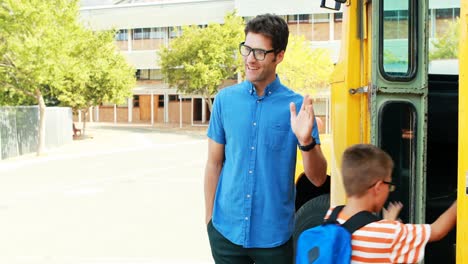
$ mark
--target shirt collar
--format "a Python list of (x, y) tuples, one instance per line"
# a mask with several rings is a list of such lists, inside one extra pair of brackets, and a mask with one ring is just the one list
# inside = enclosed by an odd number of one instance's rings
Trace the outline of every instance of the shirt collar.
[[(272, 94), (277, 91), (277, 90), (281, 85), (280, 79), (278, 75), (277, 74), (275, 80), (266, 86), (264, 96), (268, 96)], [(248, 85), (247, 87), (250, 94), (251, 95), (256, 95), (256, 91), (254, 85), (249, 81), (247, 81)]]

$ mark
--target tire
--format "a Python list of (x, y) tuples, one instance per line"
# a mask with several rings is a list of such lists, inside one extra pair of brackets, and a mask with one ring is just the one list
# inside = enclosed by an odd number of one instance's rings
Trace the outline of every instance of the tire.
[(324, 216), (330, 207), (330, 194), (324, 194), (312, 199), (304, 204), (297, 212), (295, 216), (295, 227), (293, 233), (293, 237), (294, 253), (296, 249), (297, 240), (302, 232), (308, 229), (319, 225), (323, 223)]
[(318, 187), (311, 183), (311, 181), (307, 177), (303, 171), (299, 177), (299, 179), (296, 184), (296, 197), (295, 206), (296, 212), (306, 203), (310, 200), (324, 194), (330, 193), (331, 181), (328, 174), (326, 180), (321, 186)]

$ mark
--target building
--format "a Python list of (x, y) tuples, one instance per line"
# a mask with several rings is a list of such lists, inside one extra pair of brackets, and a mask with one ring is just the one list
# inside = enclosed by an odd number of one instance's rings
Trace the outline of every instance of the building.
[[(163, 82), (156, 51), (167, 45), (181, 33), (181, 25), (206, 25), (210, 23), (222, 23), (225, 14), (234, 10), (247, 20), (255, 15), (265, 13), (273, 13), (284, 16), (289, 25), (291, 34), (304, 35), (310, 42), (311, 48), (321, 47), (330, 49), (334, 60), (337, 61), (341, 34), (342, 13), (320, 8), (320, 1), (296, 0), (285, 2), (281, 0), (107, 0), (82, 0), (82, 6), (80, 10), (81, 21), (93, 30), (117, 29), (116, 44), (122, 53), (137, 70), (137, 85), (133, 90), (134, 98), (129, 98), (127, 104), (118, 106), (106, 105), (96, 107), (93, 119), (97, 121), (165, 123), (196, 124), (206, 124), (210, 113), (200, 97), (181, 95), (174, 89)], [(459, 1), (452, 0), (444, 1), (430, 0), (431, 12), (430, 31), (433, 37), (445, 29), (447, 20), (452, 20), (459, 15)], [(316, 100), (317, 115), (327, 118), (328, 112), (328, 95), (321, 94)], [(395, 16), (404, 15), (395, 7)], [(227, 80), (225, 86), (233, 83), (237, 80)]]

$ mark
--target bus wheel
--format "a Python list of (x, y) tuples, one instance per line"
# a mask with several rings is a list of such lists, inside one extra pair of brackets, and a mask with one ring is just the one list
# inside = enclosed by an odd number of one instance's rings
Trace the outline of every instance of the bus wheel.
[(314, 227), (323, 223), (324, 216), (330, 207), (330, 194), (323, 194), (306, 202), (297, 212), (295, 216), (295, 227), (293, 233), (294, 248), (296, 248), (296, 244), (300, 234), (304, 231), (310, 228)]

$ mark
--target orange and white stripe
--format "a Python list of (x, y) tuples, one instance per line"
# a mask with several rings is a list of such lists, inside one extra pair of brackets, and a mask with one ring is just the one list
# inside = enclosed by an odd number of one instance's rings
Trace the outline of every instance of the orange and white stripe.
[[(383, 220), (371, 223), (352, 233), (352, 257), (351, 264), (376, 263), (416, 263), (422, 260), (424, 256), (424, 250), (430, 236), (430, 225), (426, 224), (404, 224), (397, 221)], [(337, 219), (339, 223), (343, 223), (350, 218), (341, 212)], [(325, 218), (328, 218), (333, 208), (331, 208), (327, 213)]]

